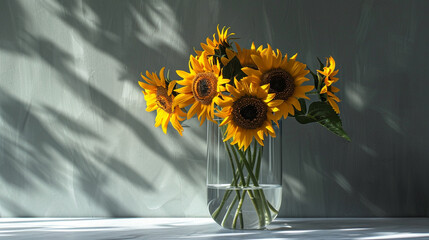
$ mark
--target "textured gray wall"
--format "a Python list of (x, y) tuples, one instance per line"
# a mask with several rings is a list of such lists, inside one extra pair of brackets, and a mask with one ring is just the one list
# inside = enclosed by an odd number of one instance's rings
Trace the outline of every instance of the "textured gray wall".
[(258, 45), (267, 43), (291, 54), (299, 52), (298, 58), (312, 67), (316, 66), (315, 57), (334, 56), (340, 69), (339, 83), (343, 124), (353, 141), (349, 144), (316, 125), (302, 126), (289, 119), (285, 122), (282, 137), (284, 141), (284, 194), (281, 216), (429, 216), (429, 144), (428, 109), (426, 97), (429, 32), (427, 28), (429, 1), (161, 1), (8, 1), (0, 0), (0, 216), (207, 216), (205, 180), (205, 126), (200, 128), (195, 120), (187, 121), (184, 136), (180, 137), (171, 127), (168, 136), (153, 127), (155, 114), (144, 112), (145, 103), (137, 82), (141, 71), (157, 71), (164, 66), (171, 69), (186, 69), (189, 55), (198, 44), (214, 32), (217, 24), (230, 26), (240, 39), (239, 43), (246, 45), (253, 41)]

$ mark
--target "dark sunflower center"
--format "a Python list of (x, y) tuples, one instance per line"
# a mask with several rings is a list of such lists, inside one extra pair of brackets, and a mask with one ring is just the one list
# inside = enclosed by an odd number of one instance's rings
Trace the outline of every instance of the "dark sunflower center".
[(251, 121), (257, 117), (257, 109), (256, 107), (252, 105), (248, 105), (240, 109), (240, 115), (246, 120), (247, 120)]
[(168, 113), (172, 113), (172, 100), (171, 96), (168, 96), (168, 94), (167, 89), (166, 89), (162, 87), (157, 87), (156, 97), (157, 101), (156, 102), (158, 106), (159, 107)]
[(262, 100), (257, 98), (248, 96), (244, 96), (234, 102), (232, 108), (233, 108), (232, 113), (232, 121), (238, 126), (245, 129), (257, 129), (263, 125), (267, 118), (267, 111), (268, 107)]
[(273, 69), (263, 74), (261, 78), (261, 83), (262, 85), (270, 83), (270, 88), (269, 93), (274, 93), (276, 94), (275, 99), (279, 99), (286, 100), (293, 95), (293, 94), (295, 90), (295, 86), (293, 77), (286, 71), (282, 69)]
[(272, 89), (276, 92), (283, 92), (286, 87), (286, 82), (283, 76), (277, 75), (276, 75), (272, 77), (270, 81), (271, 86), (269, 87)]
[(203, 97), (207, 96), (210, 92), (209, 90), (210, 90), (209, 84), (207, 79), (201, 79), (197, 84), (197, 89), (198, 95), (202, 96)]
[(201, 102), (201, 103), (206, 105), (211, 104), (212, 100), (217, 94), (217, 79), (213, 73), (198, 73), (194, 79), (192, 89), (193, 87), (193, 94), (195, 98), (196, 99)]

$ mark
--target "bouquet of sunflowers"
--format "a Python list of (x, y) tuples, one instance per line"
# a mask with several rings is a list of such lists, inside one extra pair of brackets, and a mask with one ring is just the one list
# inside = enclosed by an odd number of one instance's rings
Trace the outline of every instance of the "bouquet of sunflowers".
[[(297, 61), (297, 54), (289, 57), (278, 49), (274, 50), (270, 45), (256, 47), (253, 42), (248, 50), (236, 43), (232, 43), (234, 33), (228, 33), (228, 28), (218, 28), (212, 39), (207, 38), (205, 43), (201, 43), (202, 51), (195, 50), (196, 54), (189, 57), (189, 71), (176, 70), (180, 80), (171, 80), (168, 74), (164, 76), (164, 67), (158, 74), (146, 72), (146, 76), (141, 75), (145, 82), (140, 82), (147, 105), (146, 111), (157, 111), (155, 127), (161, 126), (165, 134), (169, 123), (182, 135), (183, 129), (181, 122), (197, 115), (201, 125), (207, 120), (217, 124), (221, 130), (234, 175), (230, 185), (236, 187), (258, 186), (258, 173), (261, 162), (261, 154), (266, 136), (276, 137), (274, 128), (283, 119), (291, 117), (303, 124), (317, 122), (335, 134), (349, 140), (350, 139), (343, 129), (339, 115), (340, 111), (337, 104), (340, 100), (335, 94), (340, 90), (333, 85), (338, 79), (334, 58), (328, 57), (325, 65), (318, 59), (320, 66), (318, 70), (314, 72), (309, 69), (306, 64)], [(263, 191), (247, 191), (238, 192), (234, 202), (241, 202), (247, 193), (252, 200), (258, 215), (260, 223), (269, 221), (279, 212), (265, 198)], [(211, 215), (216, 220), (233, 190), (225, 192), (224, 200)], [(243, 219), (240, 209), (236, 206), (231, 228), (235, 228), (239, 219), (243, 228)], [(306, 100), (312, 95), (317, 96), (317, 100), (307, 106)], [(309, 73), (314, 81), (314, 85), (302, 85), (309, 80)], [(232, 211), (231, 202), (226, 213)], [(223, 224), (228, 214), (224, 214)]]

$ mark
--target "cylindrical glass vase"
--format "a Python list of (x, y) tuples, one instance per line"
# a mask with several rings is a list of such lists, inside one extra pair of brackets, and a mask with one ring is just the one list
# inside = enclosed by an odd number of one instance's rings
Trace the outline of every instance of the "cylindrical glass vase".
[(281, 122), (279, 128), (275, 128), (277, 138), (265, 137), (264, 146), (262, 146), (254, 140), (246, 150), (239, 149), (237, 145), (230, 145), (231, 140), (225, 142), (223, 141), (225, 126), (220, 127), (212, 122), (208, 121), (207, 126), (207, 185), (208, 197), (207, 202), (209, 211), (212, 218), (222, 227), (232, 229), (260, 229), (264, 228), (272, 222), (278, 214), (282, 198), (282, 168), (281, 164), (282, 160), (281, 141)]

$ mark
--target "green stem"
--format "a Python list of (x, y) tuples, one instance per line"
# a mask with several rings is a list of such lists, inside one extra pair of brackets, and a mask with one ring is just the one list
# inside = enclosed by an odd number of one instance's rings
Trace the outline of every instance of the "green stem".
[[(259, 218), (261, 223), (263, 217), (259, 210), (261, 209), (258, 206), (255, 201), (255, 197), (251, 191), (243, 190), (243, 192), (239, 202), (239, 204), (236, 211), (233, 222), (233, 228), (236, 228), (236, 223), (238, 216), (240, 216), (241, 222), (241, 226), (243, 226), (243, 221), (244, 221), (242, 216), (241, 207), (244, 201), (245, 194), (246, 192), (248, 193), (253, 205), (254, 205), (258, 213)], [(247, 182), (244, 175), (243, 170), (243, 164), (248, 164), (244, 153), (238, 149), (234, 149), (231, 146), (232, 150), (236, 157), (236, 150), (239, 152), (241, 162), (240, 160), (239, 162), (237, 157), (236, 159), (238, 172), (240, 176), (241, 186), (245, 187), (249, 186), (249, 179)]]
[(272, 212), (273, 211), (277, 216), (279, 212), (277, 212), (279, 211), (275, 209), (273, 205), (272, 207), (272, 204), (268, 201), (267, 200), (268, 205)]
[(225, 204), (227, 199), (228, 199), (231, 193), (231, 190), (229, 190), (225, 192), (223, 199), (219, 207), (214, 211), (212, 215), (213, 219), (217, 219), (218, 215), (219, 215), (221, 210)]
[[(250, 160), (250, 164), (252, 164), (252, 160), (251, 155), (252, 155), (251, 152), (251, 148), (250, 147), (246, 150), (247, 154), (247, 158), (249, 162)], [(253, 172), (253, 167), (252, 170)]]
[[(224, 142), (225, 147), (227, 150), (232, 168), (233, 172), (233, 178), (234, 178), (231, 184), (231, 186), (233, 186), (237, 187), (237, 179), (235, 171), (236, 171), (234, 165), (228, 144), (229, 143)], [(221, 224), (223, 227), (231, 211), (234, 206), (237, 199), (240, 199), (241, 201), (239, 189), (234, 191), (236, 191), (236, 195), (233, 200), (233, 201), (229, 207), (228, 208), (226, 213), (225, 214), (222, 222)], [(225, 204), (226, 200), (228, 199), (231, 192), (231, 190), (227, 190), (227, 191), (225, 194), (221, 204), (216, 210), (219, 210), (217, 214), (218, 214)], [(242, 218), (240, 218), (242, 224)], [(227, 196), (226, 198), (224, 197)]]
[[(260, 223), (262, 222), (263, 217), (261, 212), (259, 211), (261, 210), (258, 206), (258, 205), (255, 201), (255, 197), (252, 191), (243, 190), (242, 197), (241, 195), (240, 203), (238, 207), (234, 217), (235, 221), (235, 224), (233, 224), (233, 228), (237, 227), (236, 226), (236, 218), (237, 220), (239, 214), (241, 214), (241, 207), (243, 203), (246, 191), (249, 195), (250, 199), (255, 207), (255, 208), (258, 213), (258, 215)], [(243, 169), (243, 164), (245, 165), (247, 169), (249, 169), (248, 167), (248, 163), (246, 159), (246, 157), (244, 153), (238, 149), (236, 149), (232, 148), (232, 152), (235, 153), (235, 149), (239, 153), (241, 162), (238, 162), (238, 158), (237, 161), (237, 165), (241, 166), (237, 168), (240, 170), (238, 171), (241, 178), (241, 184), (244, 188), (249, 186), (249, 182), (250, 180), (245, 178), (244, 176)], [(250, 171), (248, 170), (248, 173), (253, 175), (251, 169)]]
[[(240, 197), (238, 193), (234, 198), (227, 210), (227, 212), (226, 212), (221, 224), (224, 228), (225, 224), (225, 223), (230, 213), (233, 208), (233, 207), (237, 201)], [(240, 200), (241, 202), (241, 199)]]
[[(261, 209), (262, 212), (265, 208), (265, 213), (261, 213), (263, 214), (268, 218), (268, 222), (272, 221), (271, 220), (271, 214), (268, 207), (267, 203), (269, 204), (268, 200), (267, 202), (265, 196), (265, 195), (262, 189), (258, 189), (260, 190), (255, 190), (260, 198), (263, 209)], [(258, 158), (256, 163), (255, 176), (256, 180), (259, 182), (259, 177), (261, 164), (261, 160), (263, 151), (263, 147), (261, 146), (258, 150)], [(256, 150), (257, 149), (253, 150), (256, 151)]]
[[(259, 220), (259, 226), (262, 227), (263, 218), (263, 214), (260, 210), (259, 203), (260, 199), (256, 199), (253, 193), (252, 194), (252, 190), (243, 190), (243, 192), (239, 203), (237, 207), (233, 222), (232, 227), (235, 228), (236, 228), (236, 220), (239, 215), (241, 216), (241, 220), (243, 219), (242, 214), (241, 208), (244, 201), (245, 196), (246, 192), (249, 196), (249, 197), (257, 212)], [(243, 223), (241, 223), (241, 228), (243, 228)]]
[(257, 141), (254, 141), (253, 151), (252, 160), (253, 167), (252, 166), (252, 170), (254, 166), (255, 165), (257, 150)]
[(267, 202), (268, 202), (265, 197), (265, 195), (262, 189), (261, 189), (257, 190), (257, 191), (261, 199), (263, 208), (265, 209), (265, 213), (266, 219), (268, 219), (267, 223), (268, 222), (271, 222), (271, 213), (268, 206)]
[[(227, 142), (224, 142), (225, 147), (227, 150), (229, 157), (230, 162), (233, 170), (233, 179), (231, 185), (232, 186), (237, 186), (238, 179), (237, 178), (235, 169), (231, 154), (230, 149)], [(231, 190), (227, 190), (225, 193), (221, 203), (219, 207), (214, 211), (212, 215), (213, 219), (216, 219), (219, 215), (221, 210), (224, 206), (231, 193)], [(221, 132), (222, 136), (225, 130), (225, 127), (220, 127)], [(235, 160), (236, 158), (237, 160), (237, 156), (234, 151)], [(238, 197), (239, 195), (239, 191), (238, 193)]]
[[(242, 151), (238, 151), (240, 155), (242, 160), (243, 160), (243, 164), (244, 164), (253, 183), (253, 185), (257, 187), (258, 185), (259, 187), (258, 181), (255, 177), (253, 173), (252, 169), (249, 164), (248, 161), (246, 161), (244, 154)], [(237, 148), (237, 147), (235, 144), (234, 146)]]
[[(258, 215), (260, 227), (262, 227), (262, 224), (264, 220), (264, 211), (265, 205), (261, 195), (259, 194), (258, 198), (252, 190), (244, 190), (242, 197), (243, 198), (245, 192), (247, 192), (253, 204)], [(239, 149), (235, 146), (240, 155), (243, 160), (243, 163), (246, 167), (249, 175), (250, 176), (246, 179), (245, 186), (249, 186), (251, 178), (255, 186), (258, 186), (258, 182), (253, 181), (255, 180), (254, 176), (253, 179), (251, 176), (253, 175), (253, 171), (252, 171), (256, 162), (252, 160), (251, 167), (248, 163), (245, 158), (245, 153)], [(236, 210), (236, 214), (240, 213)], [(254, 190), (256, 192), (261, 190)], [(256, 149), (253, 150), (256, 151)], [(237, 216), (234, 217), (237, 218)]]
[(260, 148), (258, 150), (258, 157), (256, 165), (255, 173), (257, 181), (259, 181), (259, 177), (261, 164), (261, 160), (263, 152), (263, 148), (261, 145)]
[[(246, 182), (245, 179), (242, 166), (241, 162), (242, 163), (246, 163), (245, 157), (242, 152), (238, 152), (240, 153), (240, 157), (241, 157), (239, 161), (237, 157), (236, 162), (238, 163), (236, 163), (238, 167), (237, 168), (239, 171), (238, 172), (240, 176), (241, 180), (241, 183), (242, 185)], [(234, 150), (233, 151), (235, 154)]]
[[(265, 195), (262, 189), (256, 191), (261, 199), (262, 205), (265, 210), (265, 215), (269, 220), (268, 222), (272, 221), (271, 220), (271, 215), (268, 208), (267, 203), (265, 196)], [(258, 159), (256, 166), (255, 175), (256, 178), (259, 182), (259, 177), (261, 164), (261, 160), (263, 152), (263, 147), (260, 147), (258, 153), (259, 154)]]
[(236, 223), (237, 219), (241, 212), (241, 208), (243, 204), (245, 196), (245, 192), (248, 190), (243, 190), (243, 193), (241, 198), (238, 204), (238, 207), (237, 207), (235, 215), (233, 220), (232, 227), (234, 230), (236, 227)]
[[(235, 185), (235, 187), (239, 187), (237, 185), (238, 180), (237, 179), (236, 172), (232, 158), (229, 147), (228, 148), (229, 143), (225, 142), (224, 143), (226, 149), (227, 149), (229, 157), (233, 172), (233, 181), (231, 184), (231, 185)], [(231, 205), (228, 209), (226, 214), (225, 214), (223, 222), (222, 221), (222, 226), (224, 226), (224, 223), (229, 215), (230, 211), (231, 211), (234, 204), (231, 204)], [(236, 190), (236, 195), (233, 201), (235, 200), (236, 202), (237, 198), (241, 200), (239, 190)], [(241, 211), (240, 212), (239, 218), (240, 217), (241, 228), (243, 228), (243, 217)], [(222, 201), (226, 201), (226, 198), (225, 200)], [(230, 190), (227, 191), (230, 192)]]
[(233, 162), (230, 150), (228, 146), (228, 143), (224, 142), (225, 147), (227, 150), (227, 151), (229, 158), (231, 166), (233, 171), (232, 170), (233, 176), (233, 182), (230, 184), (233, 185), (237, 186), (237, 179), (236, 175), (235, 170), (234, 162)]
[[(244, 198), (246, 191), (255, 208), (256, 212), (257, 212), (260, 224), (260, 226), (263, 220), (263, 213), (262, 213), (258, 203), (257, 202), (258, 199), (256, 199), (254, 193), (250, 190), (243, 190), (240, 203), (244, 202)], [(239, 151), (241, 163), (246, 164), (247, 162), (245, 155), (247, 154), (240, 150), (235, 147), (231, 150), (235, 153), (235, 151)], [(239, 204), (236, 211), (233, 222), (233, 228), (236, 228), (236, 221), (239, 215), (243, 216), (242, 215), (241, 208), (242, 204)], [(247, 187), (248, 187), (250, 182), (250, 178), (244, 179), (242, 178), (242, 186)], [(255, 161), (252, 161), (252, 170), (255, 163)], [(248, 156), (252, 157), (251, 156), (251, 154), (248, 150)], [(242, 164), (240, 169), (242, 174)], [(252, 160), (251, 158), (248, 160)], [(244, 173), (242, 176), (244, 177)]]

